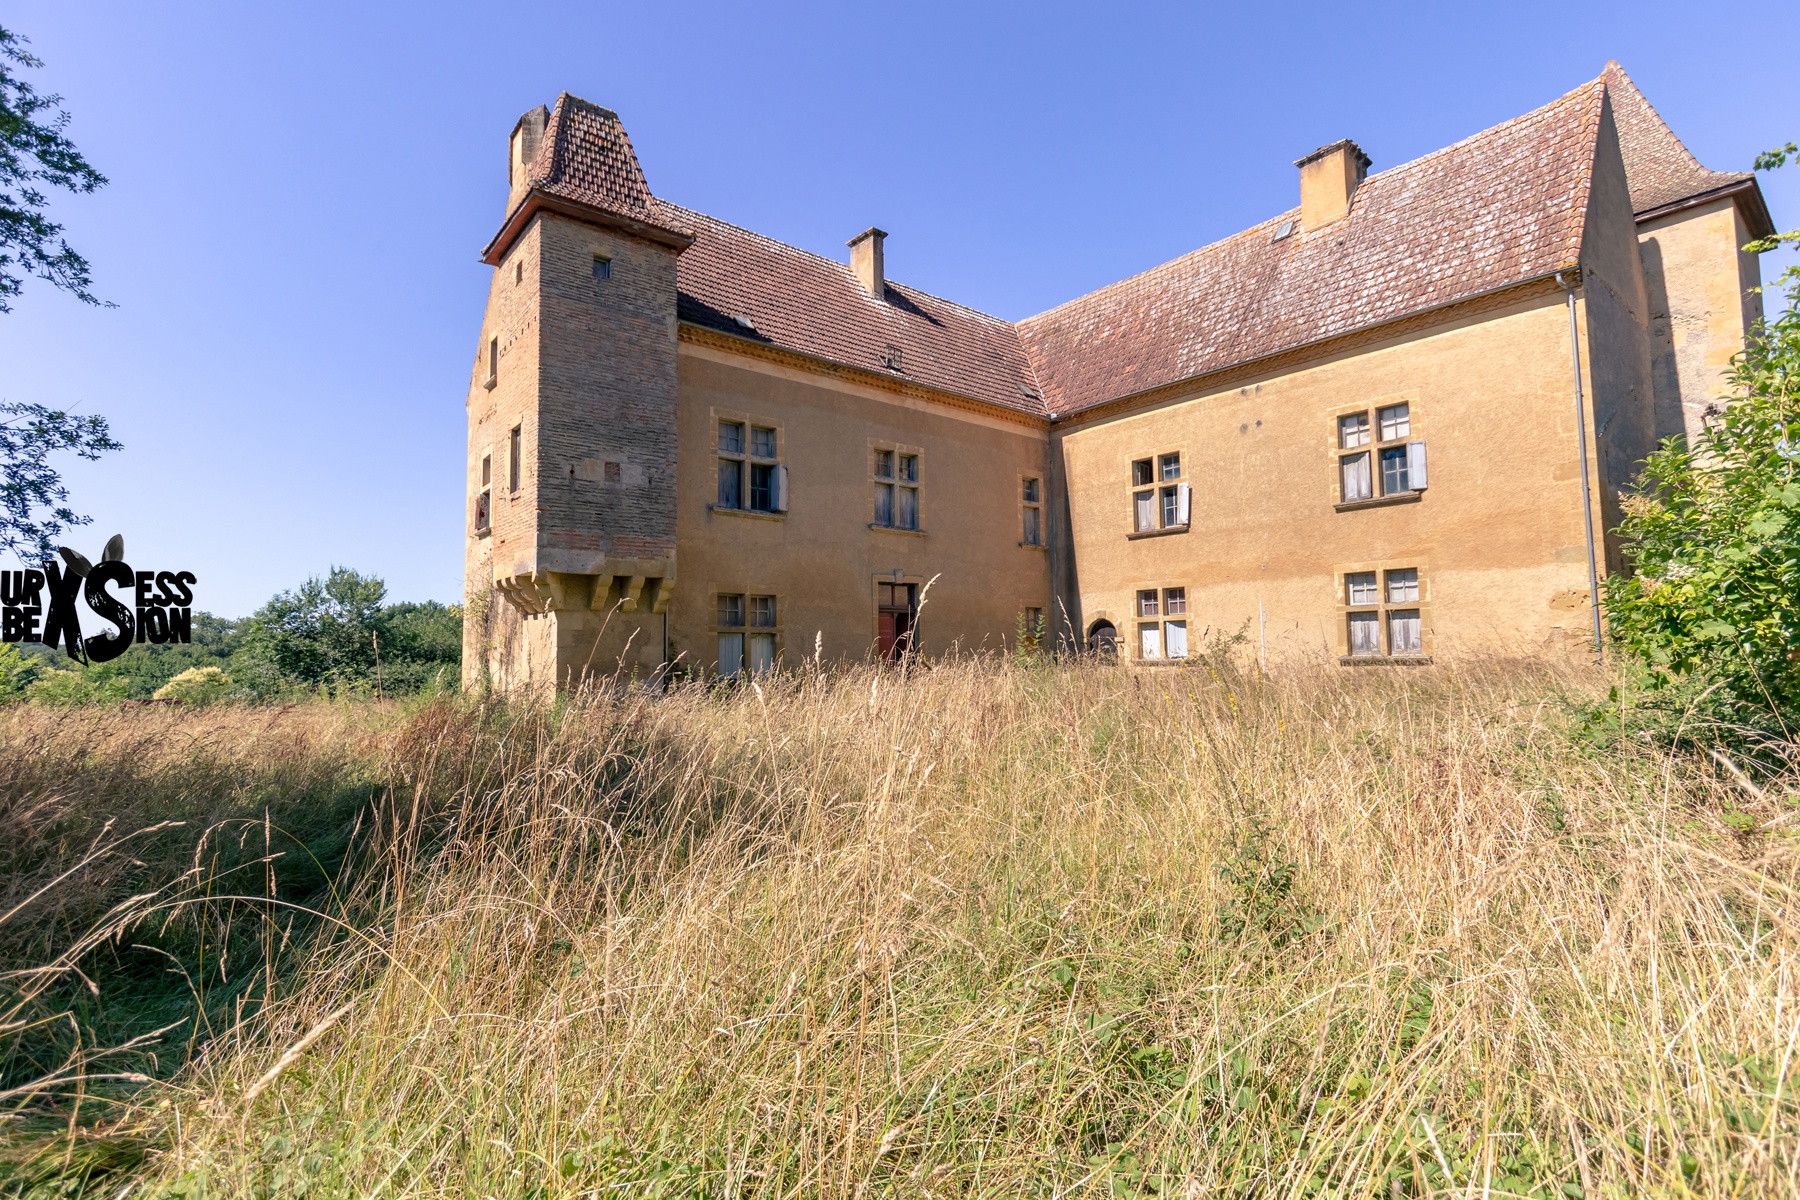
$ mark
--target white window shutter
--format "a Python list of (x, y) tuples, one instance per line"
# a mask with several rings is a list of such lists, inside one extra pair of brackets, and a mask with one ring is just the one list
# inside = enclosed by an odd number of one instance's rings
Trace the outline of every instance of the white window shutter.
[(778, 465), (774, 472), (774, 489), (773, 506), (776, 512), (785, 512), (788, 508), (788, 468), (784, 465)]
[(1410, 489), (1419, 491), (1426, 490), (1427, 484), (1426, 443), (1422, 440), (1408, 442), (1408, 474)]
[(1191, 505), (1191, 489), (1189, 484), (1182, 483), (1178, 485), (1177, 508), (1177, 524), (1185, 526), (1190, 523)]

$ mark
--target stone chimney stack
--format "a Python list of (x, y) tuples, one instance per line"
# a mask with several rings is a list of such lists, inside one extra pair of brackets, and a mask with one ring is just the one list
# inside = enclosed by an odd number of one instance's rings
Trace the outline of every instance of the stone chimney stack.
[(846, 243), (851, 248), (851, 265), (852, 271), (865, 292), (875, 299), (885, 301), (884, 251), (883, 246), (887, 233), (873, 226)]
[(520, 116), (509, 139), (509, 196), (506, 210), (510, 214), (527, 190), (530, 168), (538, 155), (549, 118), (549, 108), (541, 105)]
[(1345, 139), (1316, 150), (1296, 161), (1301, 177), (1301, 229), (1310, 232), (1348, 215), (1354, 193), (1365, 177), (1371, 161), (1355, 142)]

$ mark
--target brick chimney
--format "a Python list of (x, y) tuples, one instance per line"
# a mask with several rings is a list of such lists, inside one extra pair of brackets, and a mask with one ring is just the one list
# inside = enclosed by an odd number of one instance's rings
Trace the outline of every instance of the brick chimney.
[(1313, 231), (1348, 215), (1355, 190), (1366, 176), (1371, 161), (1356, 143), (1347, 138), (1316, 150), (1296, 161), (1301, 177), (1301, 226), (1303, 231)]
[(878, 300), (885, 300), (885, 284), (883, 243), (887, 233), (878, 228), (871, 227), (846, 243), (851, 248), (851, 270), (867, 294)]
[(530, 167), (537, 158), (548, 122), (549, 108), (541, 105), (520, 116), (509, 139), (508, 161), (509, 195), (506, 212), (511, 213), (527, 189)]

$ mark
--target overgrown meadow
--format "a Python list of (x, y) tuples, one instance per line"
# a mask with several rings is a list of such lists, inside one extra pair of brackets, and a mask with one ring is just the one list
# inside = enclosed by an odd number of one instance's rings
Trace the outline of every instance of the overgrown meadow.
[(753, 686), (600, 689), (549, 708), (464, 698), (255, 707), (0, 710), (0, 928), (5, 1170), (11, 1195), (555, 1197), (1018, 1196), (1756, 1196), (1794, 1193), (1800, 1167), (1797, 795), (1778, 758), (1715, 757), (1640, 726), (1631, 701), (1591, 719), (1612, 681), (1590, 666), (1519, 662), (1374, 672), (1294, 666), (1265, 681), (1218, 656), (1175, 670), (958, 661), (903, 673), (872, 668), (768, 678)]

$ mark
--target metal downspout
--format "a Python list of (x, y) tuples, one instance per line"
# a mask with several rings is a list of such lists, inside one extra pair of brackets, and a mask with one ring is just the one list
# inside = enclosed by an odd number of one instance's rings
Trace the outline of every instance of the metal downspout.
[(1563, 271), (1556, 271), (1555, 280), (1565, 289), (1569, 312), (1579, 459), (1582, 484), (1583, 515), (1586, 540), (1594, 648), (1597, 659), (1603, 657), (1603, 646), (1588, 460), (1578, 321), (1574, 285), (1565, 280)]

